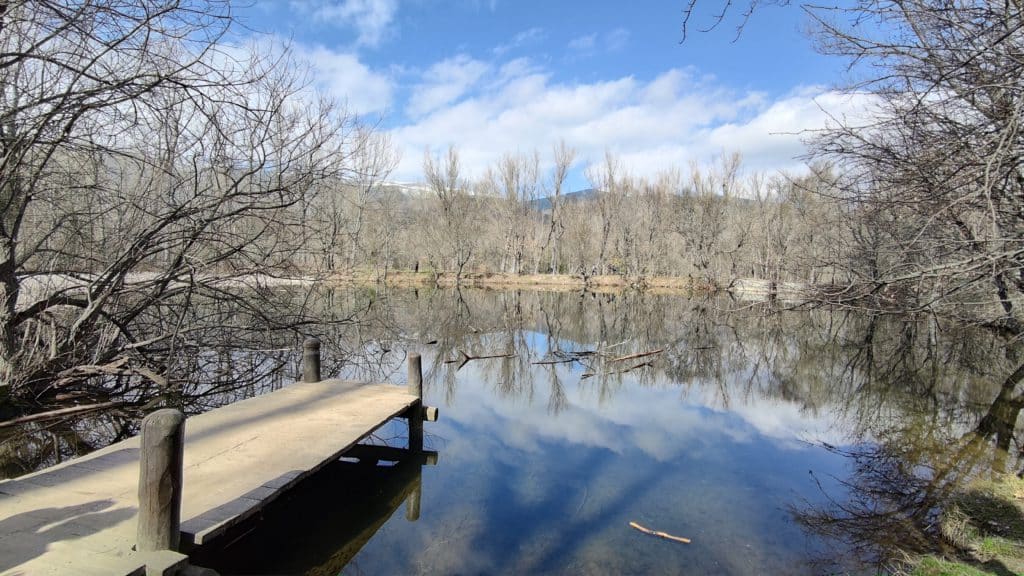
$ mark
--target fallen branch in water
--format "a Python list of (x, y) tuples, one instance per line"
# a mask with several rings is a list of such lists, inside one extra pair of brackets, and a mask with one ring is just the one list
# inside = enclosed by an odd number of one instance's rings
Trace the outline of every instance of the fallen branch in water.
[(629, 526), (643, 533), (678, 542), (688, 544), (692, 542), (689, 538), (674, 536), (664, 532), (652, 530), (642, 526), (635, 522), (630, 521)]
[(128, 404), (122, 401), (112, 401), (108, 402), (86, 405), (82, 405), (59, 409), (41, 413), (33, 414), (0, 422), (0, 429), (36, 421), (62, 417), (68, 415), (123, 406)]
[[(508, 358), (515, 357), (516, 353), (508, 353), (489, 355), (472, 356), (460, 350), (459, 353), (464, 357), (462, 361), (486, 359), (503, 358)], [(461, 360), (456, 359), (446, 360), (443, 363), (453, 363)]]
[(448, 364), (459, 362), (457, 370), (462, 368), (467, 363), (472, 360), (506, 358), (511, 358), (517, 355), (513, 353), (509, 353), (489, 355), (472, 356), (459, 349), (458, 353), (462, 355), (462, 359), (456, 359), (444, 360), (443, 363)]
[(626, 373), (639, 368), (644, 367), (651, 366), (651, 362), (642, 362), (644, 363), (637, 364), (625, 369), (613, 371), (603, 372), (590, 372), (582, 374), (581, 379), (589, 378), (594, 376), (603, 375), (610, 375), (621, 374)]
[(627, 355), (618, 357), (608, 360), (608, 362), (616, 362), (638, 358), (649, 356), (661, 353), (665, 350), (665, 348), (661, 348), (655, 350)]
[(557, 364), (570, 363), (578, 361), (576, 358), (567, 358), (569, 359), (549, 360), (531, 362), (532, 365), (552, 365)]

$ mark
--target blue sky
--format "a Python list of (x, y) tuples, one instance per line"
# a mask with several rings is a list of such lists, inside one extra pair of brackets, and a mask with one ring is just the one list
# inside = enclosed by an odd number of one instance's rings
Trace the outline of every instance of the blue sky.
[(290, 40), (298, 57), (311, 63), (318, 87), (347, 102), (349, 109), (381, 124), (402, 156), (393, 179), (417, 180), (425, 148), (437, 151), (453, 144), (459, 148), (468, 176), (479, 176), (504, 153), (539, 151), (545, 160), (552, 145), (562, 138), (580, 152), (573, 187), (584, 186), (583, 168), (612, 150), (630, 172), (646, 176), (674, 166), (686, 171), (690, 162), (707, 163), (720, 152), (741, 152), (750, 170), (798, 169), (803, 148), (798, 132), (822, 126), (828, 113), (840, 115), (853, 111), (855, 102), (829, 89), (840, 77), (844, 63), (815, 54), (805, 33), (806, 22), (799, 7), (766, 7), (755, 14), (737, 39), (738, 12), (711, 33), (696, 31), (710, 23), (719, 2), (706, 2), (695, 16), (688, 39), (680, 44), (683, 1), (588, 2), (501, 0), (262, 0), (239, 13), (247, 27)]

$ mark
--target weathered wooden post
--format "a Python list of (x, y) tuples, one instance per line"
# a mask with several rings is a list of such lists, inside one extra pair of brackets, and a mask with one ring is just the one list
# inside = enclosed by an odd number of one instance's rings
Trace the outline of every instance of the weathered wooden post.
[(411, 408), (408, 414), (409, 440), (408, 447), (410, 451), (421, 452), (423, 448), (423, 411), (422, 407), (423, 391), (421, 357), (419, 353), (410, 353), (408, 357), (408, 392), (419, 399)]
[(303, 347), (304, 351), (303, 356), (303, 381), (311, 383), (321, 381), (320, 356), (320, 341), (315, 338), (309, 338), (304, 341)]
[(142, 421), (140, 444), (139, 510), (137, 532), (137, 547), (138, 551), (178, 550), (180, 541), (180, 516), (182, 493), (182, 479), (185, 417), (181, 411), (174, 409), (162, 409), (147, 415)]

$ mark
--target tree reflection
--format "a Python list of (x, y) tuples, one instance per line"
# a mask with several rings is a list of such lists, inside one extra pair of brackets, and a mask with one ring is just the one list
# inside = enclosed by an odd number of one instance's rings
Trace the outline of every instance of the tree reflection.
[[(44, 419), (16, 426), (0, 427), (0, 472), (5, 478), (24, 474), (89, 452), (138, 433), (139, 422), (145, 413), (161, 407), (176, 407), (191, 416), (245, 398), (275, 391), (298, 377), (302, 339), (314, 334), (324, 342), (323, 372), (326, 378), (351, 369), (378, 377), (390, 363), (377, 353), (387, 340), (387, 329), (375, 329), (369, 345), (355, 344), (363, 340), (362, 328), (373, 298), (365, 294), (340, 295), (334, 291), (304, 288), (288, 288), (261, 295), (261, 302), (273, 302), (256, 314), (251, 308), (231, 306), (231, 300), (217, 299), (205, 302), (193, 297), (190, 306), (164, 311), (153, 308), (149, 314), (188, 315), (179, 321), (190, 328), (180, 339), (147, 341), (147, 358), (164, 364), (159, 373), (143, 379), (135, 373), (112, 373), (101, 378), (59, 380), (37, 397), (33, 411), (41, 412), (70, 405), (108, 406), (102, 410), (76, 412), (69, 416)], [(153, 325), (162, 326), (168, 319), (152, 319)], [(146, 341), (146, 333), (138, 332), (136, 338)]]
[[(928, 553), (951, 555), (961, 552), (943, 530), (942, 512), (951, 508), (976, 478), (1009, 474), (1019, 458), (1011, 455), (1018, 418), (1024, 403), (1024, 394), (1017, 390), (1024, 377), (1024, 364), (1010, 371), (1018, 352), (1014, 343), (1002, 354), (989, 353), (987, 370), (980, 367), (978, 350), (999, 350), (999, 338), (982, 331), (968, 332), (959, 330), (944, 340), (935, 329), (935, 323), (926, 323), (923, 339), (918, 324), (903, 318), (894, 331), (886, 334), (877, 318), (869, 318), (865, 327), (864, 338), (849, 357), (848, 367), (865, 375), (862, 400), (896, 394), (910, 396), (904, 405), (918, 408), (891, 415), (864, 409), (871, 402), (856, 401), (860, 441), (848, 447), (825, 446), (850, 460), (850, 476), (839, 479), (843, 495), (829, 495), (826, 505), (806, 504), (792, 508), (793, 517), (810, 531), (840, 543), (855, 562), (883, 571), (895, 571), (914, 555)], [(979, 391), (978, 381), (993, 380), (1009, 372), (993, 395), (988, 387), (989, 402), (964, 402), (966, 393)]]
[[(204, 311), (215, 325), (195, 338), (189, 353), (174, 355), (174, 385), (161, 389), (125, 391), (123, 397), (134, 404), (81, 418), (22, 427), (0, 442), (0, 464), (7, 476), (29, 471), (136, 433), (138, 415), (153, 402), (181, 406), (190, 414), (278, 388), (297, 377), (301, 339), (312, 334), (323, 340), (323, 376), (380, 381), (401, 381), (407, 350), (423, 353), (427, 393), (450, 404), (465, 377), (478, 378), (497, 397), (543, 408), (551, 418), (566, 418), (583, 398), (605, 407), (626, 390), (638, 387), (672, 389), (713, 410), (759, 410), (767, 404), (795, 407), (801, 416), (828, 423), (828, 438), (840, 438), (826, 448), (849, 459), (850, 467), (824, 504), (808, 501), (791, 509), (794, 518), (810, 532), (836, 541), (856, 562), (884, 570), (901, 560), (904, 552), (948, 549), (938, 527), (938, 510), (975, 476), (1010, 471), (1016, 464), (1016, 420), (1024, 404), (1018, 385), (1024, 376), (1019, 347), (985, 331), (946, 325), (932, 316), (869, 316), (850, 311), (779, 312), (766, 305), (734, 310), (715, 298), (692, 299), (639, 293), (605, 294), (467, 290), (321, 289), (294, 295), (305, 316), (327, 320), (314, 324), (292, 323), (292, 330), (247, 330), (243, 341), (230, 328), (241, 321), (224, 311)], [(661, 349), (632, 370), (620, 371), (613, 358)], [(463, 353), (478, 357), (471, 370), (459, 372), (457, 363), (445, 364)]]

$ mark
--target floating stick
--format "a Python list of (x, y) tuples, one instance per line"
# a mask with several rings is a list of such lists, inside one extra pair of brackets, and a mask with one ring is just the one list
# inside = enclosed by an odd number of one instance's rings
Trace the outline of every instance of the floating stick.
[(651, 530), (636, 523), (631, 521), (629, 526), (643, 533), (666, 539), (673, 541), (687, 544), (692, 543), (690, 539), (682, 537), (674, 536), (664, 532)]

